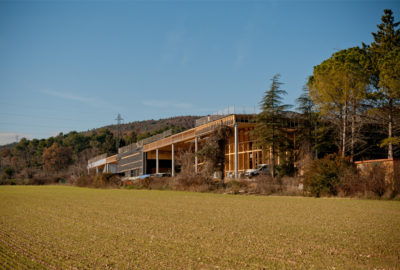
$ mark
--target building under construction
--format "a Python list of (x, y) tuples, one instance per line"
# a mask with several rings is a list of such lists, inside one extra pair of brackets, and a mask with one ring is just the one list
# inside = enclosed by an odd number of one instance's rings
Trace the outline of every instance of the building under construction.
[[(244, 174), (246, 170), (255, 168), (260, 164), (270, 164), (270, 156), (269, 151), (263, 150), (256, 145), (252, 132), (255, 126), (255, 114), (231, 114), (229, 115), (214, 115), (201, 118), (197, 120), (194, 128), (173, 135), (170, 130), (165, 132), (118, 149), (118, 154), (110, 157), (103, 155), (94, 158), (88, 161), (88, 171), (116, 173), (122, 174), (127, 178), (150, 174), (168, 173), (174, 176), (179, 172), (180, 168), (179, 164), (182, 153), (189, 152), (197, 153), (204, 146), (208, 137), (215, 131), (224, 126), (229, 127), (232, 131), (225, 149), (225, 168), (224, 173), (227, 178), (237, 178)], [(196, 172), (200, 171), (202, 164), (200, 159), (195, 155), (193, 167)]]

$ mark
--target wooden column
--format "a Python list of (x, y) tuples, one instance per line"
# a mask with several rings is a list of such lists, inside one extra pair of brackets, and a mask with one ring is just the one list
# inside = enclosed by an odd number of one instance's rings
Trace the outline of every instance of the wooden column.
[(228, 170), (230, 173), (232, 169), (231, 166), (231, 145), (229, 140), (228, 149)]
[(235, 157), (234, 161), (235, 179), (239, 178), (238, 177), (238, 128), (237, 123), (235, 123), (234, 132), (234, 148), (235, 154), (234, 152)]
[(198, 159), (197, 155), (198, 147), (198, 137), (195, 137), (195, 172), (198, 173)]
[(171, 153), (172, 157), (171, 158), (172, 162), (172, 166), (171, 175), (173, 178), (175, 175), (175, 166), (174, 151), (174, 145), (173, 143), (171, 147), (172, 147)]
[(156, 174), (160, 173), (159, 172), (159, 152), (157, 147), (156, 152)]

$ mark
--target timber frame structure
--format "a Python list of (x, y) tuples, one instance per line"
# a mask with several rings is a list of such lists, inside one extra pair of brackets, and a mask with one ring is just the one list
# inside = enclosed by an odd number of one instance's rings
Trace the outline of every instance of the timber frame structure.
[[(165, 173), (171, 174), (173, 177), (180, 170), (179, 163), (180, 154), (184, 152), (190, 152), (197, 153), (207, 141), (206, 140), (213, 132), (224, 126), (232, 129), (231, 135), (228, 140), (225, 150), (225, 166), (224, 171), (225, 177), (232, 178), (238, 178), (244, 175), (246, 170), (255, 168), (260, 164), (270, 164), (270, 154), (268, 150), (258, 148), (252, 132), (255, 126), (255, 114), (232, 114), (228, 115), (213, 115), (204, 117), (197, 120), (195, 127), (176, 134), (172, 134), (168, 131), (127, 146), (118, 149), (118, 154), (114, 156), (118, 163), (118, 173), (123, 174), (127, 178), (133, 178), (143, 175)], [(95, 168), (97, 173), (99, 171), (95, 163), (98, 162), (95, 158), (88, 161), (88, 170)], [(195, 154), (194, 169), (198, 173), (201, 169), (201, 161)], [(106, 163), (100, 165), (106, 167)]]

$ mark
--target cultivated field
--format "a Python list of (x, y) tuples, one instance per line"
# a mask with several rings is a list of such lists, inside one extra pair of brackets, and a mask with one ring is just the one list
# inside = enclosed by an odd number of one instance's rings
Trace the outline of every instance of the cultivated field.
[(1, 186), (0, 191), (0, 268), (6, 269), (29, 268), (49, 268), (62, 269), (75, 268), (156, 269), (165, 268), (226, 269), (295, 268), (318, 269), (400, 269), (400, 202), (364, 200), (261, 196), (241, 196), (162, 191), (106, 190), (57, 186)]

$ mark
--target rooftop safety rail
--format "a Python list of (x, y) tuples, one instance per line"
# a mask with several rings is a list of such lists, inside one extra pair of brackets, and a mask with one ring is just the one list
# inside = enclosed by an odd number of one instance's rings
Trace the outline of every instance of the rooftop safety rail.
[(222, 118), (226, 116), (234, 114), (245, 115), (254, 115), (259, 113), (260, 112), (259, 108), (255, 107), (237, 106), (230, 106), (226, 108), (212, 113), (208, 115), (198, 119), (195, 122), (195, 127), (197, 127)]
[(142, 146), (162, 139), (163, 139), (172, 135), (172, 130), (167, 130), (163, 132), (137, 142), (138, 143), (133, 143), (123, 147), (121, 147), (118, 149), (118, 153), (121, 154), (129, 151), (133, 151), (137, 149), (137, 148), (144, 147)]
[(145, 139), (141, 140), (142, 145), (143, 145), (159, 140), (167, 137), (172, 135), (172, 130), (170, 129), (171, 130), (167, 130), (161, 133), (150, 137)]
[(207, 115), (207, 116), (200, 118), (195, 121), (195, 127), (197, 127), (208, 123), (225, 117), (225, 115)]
[(217, 119), (212, 122), (209, 123), (209, 124), (202, 126), (196, 128), (195, 135), (198, 136), (202, 135), (207, 134), (217, 129), (222, 126), (233, 126), (235, 122), (235, 115), (231, 115), (227, 116), (221, 117), (221, 119)]
[(127, 145), (119, 148), (118, 151), (119, 154), (124, 153), (129, 151), (133, 151), (140, 147), (138, 143), (134, 143)]

